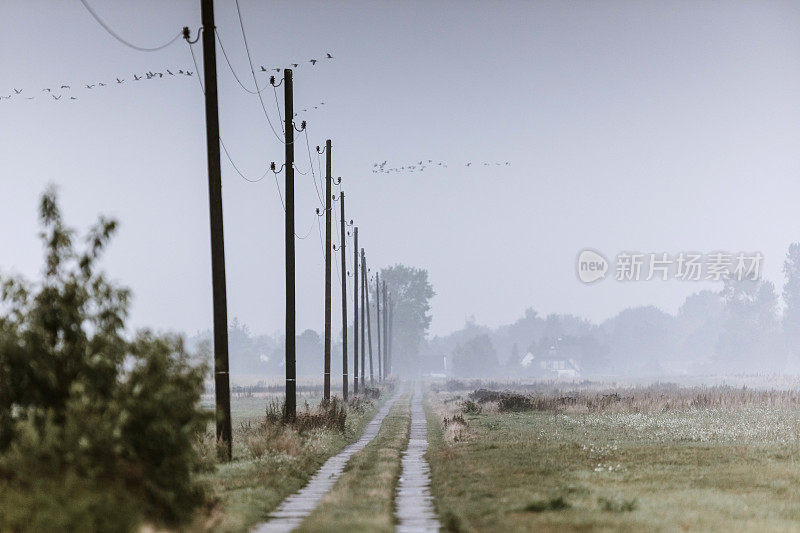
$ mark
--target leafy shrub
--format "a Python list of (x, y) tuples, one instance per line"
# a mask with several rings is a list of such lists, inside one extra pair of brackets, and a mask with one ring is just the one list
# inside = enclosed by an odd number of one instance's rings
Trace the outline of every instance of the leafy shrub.
[(638, 506), (638, 500), (635, 498), (630, 499), (598, 497), (598, 503), (604, 511), (621, 513), (619, 512), (627, 512), (634, 511)]
[(537, 500), (527, 505), (524, 509), (524, 511), (538, 513), (553, 510), (562, 510), (570, 508), (571, 506), (564, 498), (562, 495), (557, 497), (545, 500)]
[(462, 404), (462, 412), (466, 414), (480, 414), (482, 411), (482, 407), (477, 403), (470, 400), (465, 400)]
[(125, 321), (128, 315), (129, 291), (113, 286), (97, 268), (97, 262), (116, 229), (116, 223), (103, 218), (88, 232), (85, 251), (77, 252), (73, 246), (74, 233), (63, 225), (53, 189), (43, 195), (40, 207), (41, 236), (45, 246), (44, 280), (35, 285), (14, 277), (0, 280), (0, 420), (0, 530), (126, 530), (142, 518), (170, 524), (182, 521), (202, 499), (202, 491), (191, 476), (201, 463), (195, 447), (196, 435), (204, 430), (207, 420), (198, 407), (205, 369), (192, 366), (180, 338), (139, 331), (131, 341), (125, 335)]

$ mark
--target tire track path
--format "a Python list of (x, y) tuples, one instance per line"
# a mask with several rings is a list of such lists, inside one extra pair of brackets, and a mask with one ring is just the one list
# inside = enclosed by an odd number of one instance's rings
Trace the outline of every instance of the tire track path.
[(430, 491), (431, 482), (429, 465), (424, 457), (425, 452), (428, 446), (427, 437), (427, 422), (422, 402), (422, 391), (421, 382), (416, 382), (411, 405), (411, 423), (409, 443), (407, 449), (403, 453), (401, 461), (401, 474), (396, 493), (396, 515), (398, 520), (397, 531), (401, 533), (412, 532), (438, 532), (441, 527), (434, 511)]
[(330, 490), (342, 473), (345, 466), (353, 454), (361, 450), (377, 436), (383, 421), (391, 408), (402, 393), (404, 387), (398, 387), (396, 394), (384, 404), (375, 416), (366, 426), (359, 440), (349, 445), (336, 455), (329, 458), (311, 478), (306, 486), (301, 490), (285, 499), (270, 516), (270, 520), (259, 525), (254, 529), (254, 533), (288, 532), (297, 527), (317, 506), (324, 495)]

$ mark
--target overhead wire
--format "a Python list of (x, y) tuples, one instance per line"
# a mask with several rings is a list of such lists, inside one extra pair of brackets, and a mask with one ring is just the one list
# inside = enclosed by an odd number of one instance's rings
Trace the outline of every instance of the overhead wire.
[(235, 79), (242, 89), (251, 94), (255, 94), (259, 93), (267, 88), (271, 84), (267, 83), (262, 88), (258, 88), (257, 82), (256, 84), (256, 89), (252, 90), (245, 86), (240, 79), (232, 65), (228, 56), (225, 49), (220, 36), (216, 28), (214, 30), (218, 42), (223, 53), (223, 56), (229, 68)]
[[(266, 172), (272, 170), (269, 169), (260, 177), (256, 179), (247, 178), (239, 169), (231, 157), (221, 137), (218, 138), (225, 154), (231, 164), (238, 174), (244, 179), (249, 182), (257, 182), (262, 180), (266, 176)], [(189, 47), (195, 68), (198, 73), (198, 81), (202, 92), (205, 94), (205, 89), (201, 80), (198, 66), (192, 45), (189, 43)], [(277, 173), (273, 172), (275, 179), (275, 183), (279, 199), (283, 210), (286, 210), (285, 204), (278, 180)], [(295, 231), (295, 237), (302, 240), (307, 238), (313, 228), (313, 223), (304, 236), (300, 236)], [(315, 212), (315, 217), (317, 216)]]
[[(247, 55), (248, 61), (255, 86), (258, 87), (248, 42), (247, 39), (239, 4), (239, 0), (235, 0), (238, 17)], [(286, 140), (282, 139), (275, 129), (267, 112), (266, 109), (261, 92), (256, 92), (258, 97), (264, 114), (273, 133), (278, 141), (283, 144), (286, 144)], [(289, 117), (287, 117), (285, 122), (289, 123)]]
[(182, 31), (179, 31), (178, 34), (167, 42), (159, 46), (153, 47), (141, 47), (130, 42), (123, 38), (118, 34), (107, 24), (101, 18), (88, 3), (87, 0), (80, 0), (83, 5), (96, 21), (113, 37), (121, 43), (135, 50), (143, 52), (154, 52), (162, 50), (171, 45), (182, 36)]

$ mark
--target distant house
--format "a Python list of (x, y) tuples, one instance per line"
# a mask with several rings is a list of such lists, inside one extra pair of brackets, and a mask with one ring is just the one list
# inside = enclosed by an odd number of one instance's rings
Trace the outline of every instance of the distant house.
[(537, 372), (551, 375), (555, 374), (556, 377), (574, 378), (579, 376), (581, 371), (580, 365), (572, 358), (560, 355), (552, 350), (548, 355), (539, 357), (538, 358), (529, 352), (524, 356), (520, 362), (521, 366)]

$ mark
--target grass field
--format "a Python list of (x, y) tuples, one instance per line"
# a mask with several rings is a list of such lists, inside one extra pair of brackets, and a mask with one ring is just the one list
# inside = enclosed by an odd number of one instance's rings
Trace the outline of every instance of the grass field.
[[(322, 428), (298, 431), (291, 428), (269, 427), (265, 429), (262, 425), (267, 405), (278, 400), (279, 396), (233, 396), (231, 408), (233, 417), (234, 460), (227, 464), (213, 464), (210, 471), (203, 475), (209, 494), (206, 505), (188, 529), (194, 531), (244, 532), (266, 519), (268, 515), (284, 498), (302, 488), (310, 477), (327, 459), (358, 438), (367, 422), (371, 419), (386, 399), (386, 393), (377, 401), (358, 401), (349, 403), (344, 431)], [(306, 402), (312, 412), (320, 399), (314, 396), (298, 399), (298, 412), (304, 411)], [(210, 462), (214, 463), (213, 435), (209, 435), (206, 453)]]
[(471, 401), (464, 392), (431, 391), (426, 395), (431, 444), (428, 455), (432, 470), (434, 499), (444, 527), (451, 531), (575, 531), (579, 530), (656, 531), (800, 531), (800, 400), (796, 393), (781, 391), (755, 391), (723, 387), (705, 388), (652, 387), (569, 393), (553, 388), (530, 392), (523, 398), (500, 399), (484, 394), (484, 402)]

